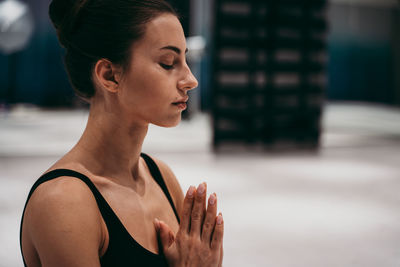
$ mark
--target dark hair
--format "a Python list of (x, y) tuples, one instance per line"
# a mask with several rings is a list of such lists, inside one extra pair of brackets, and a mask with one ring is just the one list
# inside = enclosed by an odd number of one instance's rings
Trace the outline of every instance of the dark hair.
[(163, 0), (53, 0), (49, 7), (49, 15), (52, 22), (57, 31), (58, 38), (62, 46), (66, 49), (65, 59), (65, 64), (68, 75), (73, 88), (78, 95), (86, 99), (91, 98), (95, 93), (95, 89), (91, 78), (92, 74), (93, 68), (98, 60), (104, 58), (110, 60), (113, 64), (118, 64), (125, 68), (129, 66), (130, 54), (132, 43), (140, 39), (145, 34), (145, 24), (156, 17), (164, 13), (169, 13), (177, 16), (176, 12), (168, 3)]

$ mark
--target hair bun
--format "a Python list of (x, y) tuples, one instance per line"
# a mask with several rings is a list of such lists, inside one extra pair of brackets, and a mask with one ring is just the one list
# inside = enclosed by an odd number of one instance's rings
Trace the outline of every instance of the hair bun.
[(73, 32), (77, 22), (79, 14), (81, 10), (86, 4), (89, 0), (52, 0), (52, 1), (49, 7), (49, 16), (53, 24), (56, 29), (59, 40), (62, 46), (67, 47), (70, 42), (70, 36)]

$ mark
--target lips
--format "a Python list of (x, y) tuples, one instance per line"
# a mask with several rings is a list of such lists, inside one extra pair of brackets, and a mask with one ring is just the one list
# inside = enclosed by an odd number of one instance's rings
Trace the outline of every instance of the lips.
[(187, 106), (185, 102), (180, 102), (182, 103), (177, 103), (173, 105), (182, 110), (184, 110), (188, 107)]
[(189, 97), (184, 97), (186, 98), (183, 98), (171, 104), (177, 105), (182, 104), (186, 104), (187, 100), (188, 102)]
[(187, 102), (189, 98), (187, 95), (186, 97), (179, 100), (173, 103), (171, 103), (179, 109), (183, 111), (184, 110), (188, 107), (187, 106), (186, 102)]

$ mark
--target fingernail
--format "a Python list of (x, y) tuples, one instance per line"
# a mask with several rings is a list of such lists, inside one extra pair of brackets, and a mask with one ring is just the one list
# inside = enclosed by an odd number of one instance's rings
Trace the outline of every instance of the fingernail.
[(197, 192), (200, 194), (203, 194), (205, 191), (205, 185), (206, 184), (202, 183), (198, 186)]
[(190, 186), (187, 192), (187, 195), (190, 197), (192, 197), (194, 193), (195, 189), (195, 187), (194, 186)]
[(217, 216), (217, 224), (220, 225), (222, 224), (223, 220), (222, 213), (218, 213), (220, 214)]
[(216, 200), (216, 196), (213, 194), (211, 194), (209, 198), (209, 203), (210, 205), (214, 205)]

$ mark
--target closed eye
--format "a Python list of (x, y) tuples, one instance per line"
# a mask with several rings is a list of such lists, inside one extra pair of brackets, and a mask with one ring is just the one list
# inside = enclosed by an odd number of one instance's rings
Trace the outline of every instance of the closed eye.
[(171, 70), (173, 67), (173, 65), (171, 65), (160, 63), (160, 66), (165, 69), (167, 70)]

